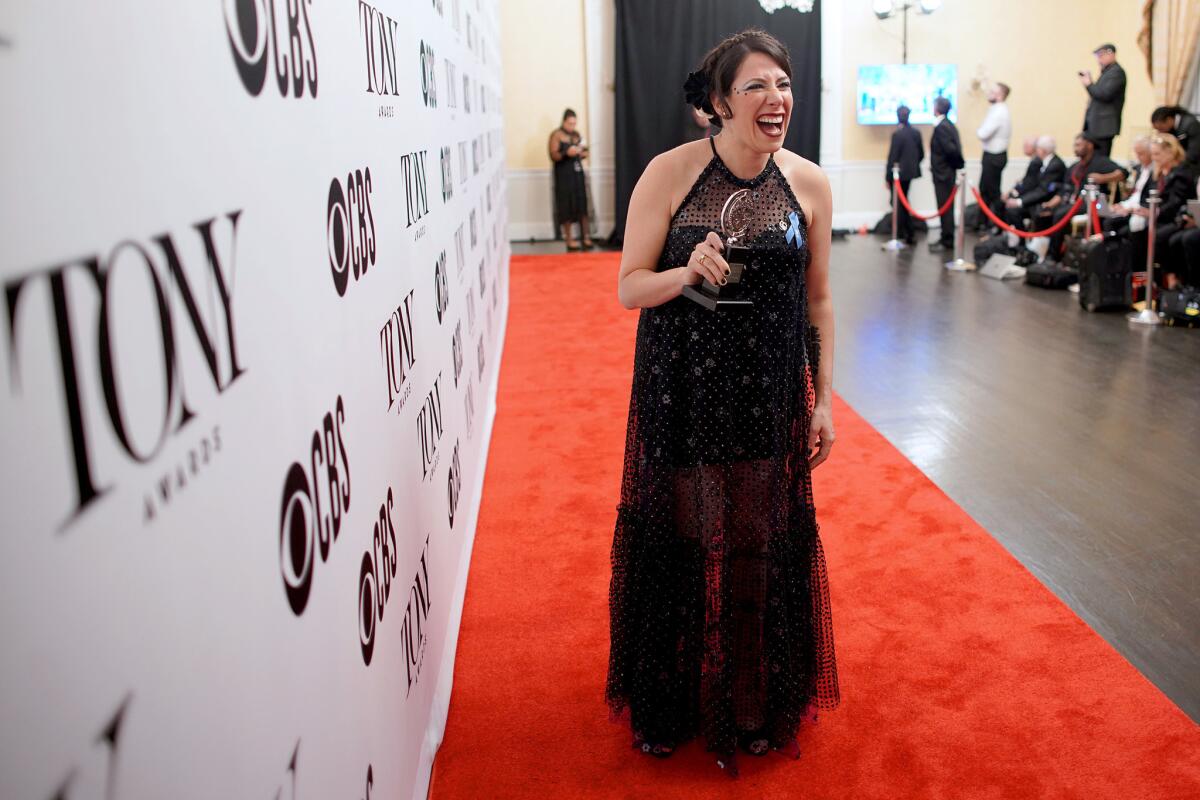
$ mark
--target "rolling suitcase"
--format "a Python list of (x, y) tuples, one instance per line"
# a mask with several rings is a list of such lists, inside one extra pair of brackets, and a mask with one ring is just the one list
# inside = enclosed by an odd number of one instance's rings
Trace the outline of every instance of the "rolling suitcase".
[(1106, 308), (1128, 308), (1132, 302), (1131, 276), (1132, 272), (1132, 246), (1128, 237), (1106, 236), (1101, 240), (1081, 240), (1081, 252), (1078, 265), (1079, 301), (1083, 308), (1090, 311)]
[(1085, 247), (1088, 243), (1085, 239), (1078, 237), (1071, 237), (1066, 239), (1065, 246), (1061, 262), (1062, 266), (1072, 269), (1078, 274), (1079, 269), (1086, 251)]

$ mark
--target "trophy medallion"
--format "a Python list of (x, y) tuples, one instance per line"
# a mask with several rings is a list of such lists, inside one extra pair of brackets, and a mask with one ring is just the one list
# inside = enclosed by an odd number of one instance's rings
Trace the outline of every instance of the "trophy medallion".
[(753, 307), (753, 302), (745, 296), (742, 280), (747, 262), (752, 252), (751, 248), (740, 243), (749, 231), (754, 216), (750, 196), (750, 190), (743, 188), (731, 194), (724, 205), (720, 217), (721, 230), (725, 238), (725, 246), (722, 254), (729, 266), (730, 273), (725, 284), (714, 284), (707, 277), (699, 284), (689, 284), (682, 289), (683, 295), (712, 311), (748, 310)]

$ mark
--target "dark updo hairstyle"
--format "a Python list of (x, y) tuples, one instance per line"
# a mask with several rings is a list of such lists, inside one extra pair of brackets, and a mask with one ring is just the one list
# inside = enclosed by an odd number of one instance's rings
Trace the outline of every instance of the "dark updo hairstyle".
[(1152, 112), (1151, 119), (1152, 123), (1165, 121), (1169, 119), (1173, 120), (1174, 117), (1188, 112), (1185, 109), (1177, 105), (1171, 106), (1161, 106), (1157, 108)]
[(746, 56), (754, 52), (762, 53), (776, 62), (790, 80), (792, 76), (792, 69), (787, 48), (779, 39), (761, 29), (748, 29), (723, 40), (707, 53), (695, 74), (707, 81), (702, 102), (692, 104), (707, 114), (713, 127), (722, 127), (722, 119), (713, 106), (711, 96), (712, 92), (722, 99), (728, 98), (737, 72)]
[(568, 118), (577, 116), (575, 110), (568, 108), (564, 110), (562, 118), (562, 122), (565, 122)]

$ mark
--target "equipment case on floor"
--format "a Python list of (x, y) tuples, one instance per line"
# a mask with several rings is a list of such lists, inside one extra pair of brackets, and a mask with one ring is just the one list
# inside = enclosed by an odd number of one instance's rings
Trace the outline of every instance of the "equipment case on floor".
[(1132, 245), (1127, 237), (1107, 236), (1100, 240), (1078, 240), (1078, 278), (1080, 286), (1079, 297), (1080, 306), (1089, 311), (1107, 308), (1128, 308), (1132, 302), (1131, 276), (1132, 272)]

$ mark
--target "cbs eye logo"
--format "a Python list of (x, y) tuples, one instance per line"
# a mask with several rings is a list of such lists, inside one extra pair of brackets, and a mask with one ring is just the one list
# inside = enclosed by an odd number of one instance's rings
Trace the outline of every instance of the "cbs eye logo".
[(344, 183), (336, 178), (330, 182), (327, 205), (327, 232), (328, 254), (335, 289), (340, 297), (345, 295), (351, 273), (356, 281), (376, 262), (376, 233), (371, 201), (373, 186), (370, 168), (349, 172)]

